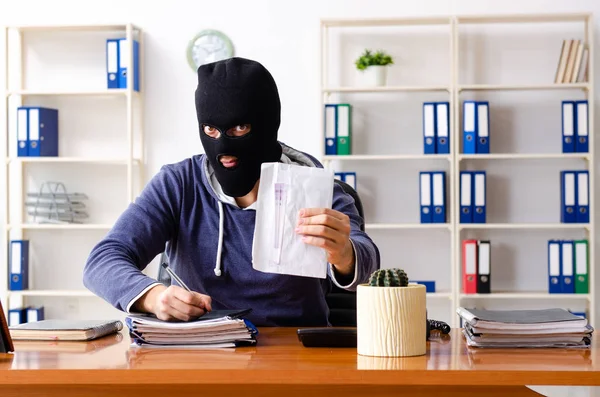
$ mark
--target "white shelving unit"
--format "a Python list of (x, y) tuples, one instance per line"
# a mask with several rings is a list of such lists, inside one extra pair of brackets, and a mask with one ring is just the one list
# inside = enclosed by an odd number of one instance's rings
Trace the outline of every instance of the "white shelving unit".
[[(31, 252), (36, 243), (35, 238), (44, 239), (44, 233), (59, 233), (65, 236), (61, 241), (62, 251), (68, 250), (67, 245), (73, 235), (82, 236), (89, 232), (106, 232), (112, 227), (112, 223), (50, 224), (46, 223), (29, 223), (23, 205), (27, 187), (25, 178), (29, 166), (42, 165), (45, 171), (57, 166), (66, 167), (84, 167), (75, 171), (81, 175), (87, 166), (102, 167), (116, 167), (122, 175), (112, 174), (110, 178), (126, 177), (125, 197), (115, 197), (109, 193), (110, 200), (121, 201), (123, 211), (144, 185), (144, 134), (143, 115), (144, 109), (143, 92), (145, 88), (143, 83), (144, 71), (144, 42), (142, 29), (132, 24), (119, 25), (41, 26), (8, 26), (4, 28), (5, 46), (4, 60), (6, 73), (3, 100), (5, 140), (5, 182), (3, 194), (5, 198), (3, 237), (5, 248), (12, 239), (30, 239), (30, 245), (30, 289), (21, 291), (8, 291), (8, 252), (4, 251), (0, 273), (0, 297), (5, 308), (27, 307), (27, 298), (96, 298), (91, 292), (79, 286), (75, 289), (42, 289), (31, 284), (31, 279), (41, 263), (32, 263)], [(78, 155), (74, 156), (62, 155), (60, 151), (58, 157), (16, 157), (14, 121), (17, 107), (26, 104), (35, 106), (38, 101), (60, 100), (65, 98), (95, 101), (119, 100), (126, 108), (119, 108), (120, 103), (110, 104), (124, 114), (125, 124), (121, 126), (126, 135), (122, 138), (126, 141), (125, 155), (121, 157)], [(73, 89), (77, 84), (64, 88), (42, 89), (24, 86), (28, 76), (26, 53), (27, 49), (27, 37), (30, 33), (35, 35), (46, 34), (59, 34), (66, 38), (78, 39), (86, 35), (97, 35), (94, 44), (103, 54), (95, 53), (96, 59), (104, 59), (103, 63), (94, 65), (94, 73), (104, 69), (103, 75), (93, 74), (92, 78), (98, 87)], [(140, 92), (134, 90), (133, 73), (127, 73), (127, 89), (106, 89), (105, 55), (102, 40), (114, 37), (124, 37), (130, 42), (137, 39), (139, 46), (139, 72)], [(75, 261), (56, 271), (63, 272), (80, 271), (83, 263)], [(69, 113), (69, 107), (59, 107), (59, 147), (62, 138), (60, 129), (69, 121), (61, 120), (61, 115)], [(128, 65), (133, 65), (133, 50), (131, 45), (128, 52), (121, 52), (127, 57)], [(97, 114), (99, 118), (110, 119), (110, 114)], [(28, 236), (29, 231), (37, 233), (33, 239)], [(90, 240), (90, 244), (95, 244), (96, 240)], [(13, 198), (16, 191), (18, 199)]]
[[(517, 95), (521, 92), (540, 91), (575, 91), (584, 92), (589, 102), (589, 109), (594, 109), (594, 73), (593, 15), (585, 13), (575, 14), (498, 15), (468, 16), (453, 16), (429, 18), (349, 19), (321, 19), (321, 109), (321, 158), (325, 166), (333, 168), (351, 162), (381, 161), (381, 168), (386, 161), (413, 161), (430, 166), (441, 159), (450, 161), (447, 177), (447, 194), (448, 224), (380, 223), (366, 223), (366, 230), (422, 230), (448, 229), (450, 233), (450, 258), (451, 291), (431, 294), (427, 297), (443, 297), (451, 300), (450, 316), (453, 328), (460, 325), (455, 309), (464, 304), (476, 302), (480, 305), (493, 301), (505, 302), (509, 300), (520, 302), (546, 301), (567, 306), (572, 302), (585, 301), (591, 325), (596, 326), (595, 244), (594, 205), (595, 178), (594, 167), (594, 112), (589, 111), (589, 153), (515, 153), (461, 154), (463, 94), (470, 92), (505, 92), (509, 95)], [(485, 170), (486, 164), (479, 165), (478, 161), (511, 163), (517, 161), (535, 163), (543, 161), (556, 165), (564, 161), (581, 160), (589, 171), (590, 211), (590, 224), (570, 224), (547, 222), (464, 224), (458, 223), (460, 182), (459, 173), (467, 161)], [(491, 294), (462, 294), (462, 268), (461, 247), (465, 232), (503, 231), (501, 230), (527, 232), (556, 230), (565, 232), (584, 231), (589, 244), (589, 294), (551, 294), (543, 292), (503, 292), (493, 288)], [(565, 23), (582, 23), (585, 31), (583, 40), (589, 49), (588, 81), (584, 83), (555, 84), (551, 83), (511, 84), (463, 84), (460, 73), (461, 59), (464, 55), (460, 46), (460, 28), (466, 25), (477, 24), (488, 26), (506, 24)], [(447, 94), (450, 105), (450, 131), (451, 155), (397, 154), (381, 154), (325, 155), (324, 120), (323, 108), (326, 103), (344, 102), (353, 104), (351, 99), (331, 100), (333, 94), (375, 94), (383, 95), (393, 93), (401, 93), (405, 95), (421, 94), (419, 101), (428, 93)], [(437, 26), (447, 27), (449, 34), (450, 65), (447, 72), (450, 76), (450, 84), (408, 86), (404, 85), (393, 85), (381, 87), (355, 87), (330, 82), (332, 73), (339, 73), (331, 64), (331, 54), (340, 50), (330, 45), (334, 29), (347, 28), (389, 28)], [(405, 132), (407, 134), (422, 134), (422, 130)], [(558, 62), (558, 49), (553, 54)], [(383, 268), (391, 266), (382, 261)], [(405, 265), (401, 261), (393, 267)], [(492, 263), (492, 268), (502, 265)], [(373, 96), (368, 101), (377, 101)], [(549, 68), (557, 67), (554, 62)], [(360, 191), (360, 175), (358, 181)]]

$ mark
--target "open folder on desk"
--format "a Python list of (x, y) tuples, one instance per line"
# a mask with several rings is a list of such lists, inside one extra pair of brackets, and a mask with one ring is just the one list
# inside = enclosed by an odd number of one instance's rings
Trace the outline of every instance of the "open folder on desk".
[(201, 348), (222, 348), (255, 345), (256, 341), (257, 330), (252, 323), (242, 317), (251, 311), (247, 310), (214, 310), (197, 319), (185, 322), (178, 322), (163, 321), (151, 315), (139, 314), (128, 316), (125, 321), (128, 327), (133, 346), (138, 347)]

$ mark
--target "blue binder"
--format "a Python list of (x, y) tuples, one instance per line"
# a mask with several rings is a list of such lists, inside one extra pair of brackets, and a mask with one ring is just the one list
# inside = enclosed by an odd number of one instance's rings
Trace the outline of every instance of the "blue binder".
[(432, 188), (431, 190), (432, 182), (431, 184), (432, 177), (431, 172), (420, 172), (420, 217), (421, 223), (433, 223), (432, 210)]
[(427, 102), (423, 104), (423, 126), (424, 148), (424, 154), (435, 154), (437, 150), (436, 149), (436, 102)]
[(26, 320), (25, 309), (21, 308), (17, 308), (13, 309), (9, 309), (8, 312), (8, 321), (9, 327), (13, 327), (26, 322)]
[(562, 114), (561, 118), (562, 122), (562, 149), (563, 153), (570, 153), (575, 152), (576, 127), (575, 120), (575, 101), (562, 101)]
[(473, 223), (473, 177), (471, 171), (460, 171), (460, 223)]
[(489, 114), (489, 102), (483, 102), (479, 101), (481, 102), (477, 102), (477, 139), (476, 152), (479, 154), (486, 154), (490, 153)]
[(436, 290), (436, 282), (434, 281), (423, 281), (409, 280), (409, 283), (420, 284), (425, 286), (426, 288), (426, 293), (434, 293)]
[(129, 67), (128, 63), (130, 47), (129, 47), (127, 39), (121, 38), (119, 41), (119, 58), (118, 56), (119, 67), (118, 71), (119, 77), (119, 88), (123, 89), (127, 89), (127, 74), (133, 69), (133, 88), (135, 91), (139, 91), (139, 44), (137, 40), (133, 40), (133, 68)]
[(449, 106), (449, 102), (437, 102), (436, 105), (436, 152), (439, 154), (450, 154), (450, 129)]
[(28, 114), (26, 108), (21, 107), (17, 109), (17, 157), (24, 157), (28, 156), (29, 151), (28, 126)]
[(473, 200), (473, 223), (486, 223), (486, 205), (487, 197), (486, 192), (487, 188), (486, 187), (487, 183), (486, 178), (486, 171), (472, 171)]
[(356, 192), (357, 188), (357, 181), (356, 172), (337, 172), (333, 174), (335, 178), (346, 183), (352, 187)]
[(107, 85), (107, 89), (118, 89), (119, 87), (119, 39), (106, 39), (106, 63)]
[(589, 145), (588, 141), (589, 133), (588, 100), (582, 100), (580, 101), (575, 101), (575, 137), (576, 135), (575, 144), (575, 152), (582, 152), (587, 153), (589, 150)]
[(563, 223), (575, 223), (577, 220), (576, 206), (577, 180), (575, 171), (561, 171), (561, 221)]
[(14, 291), (27, 290), (29, 286), (28, 278), (29, 279), (28, 269), (29, 265), (29, 240), (11, 240), (10, 244), (9, 255), (10, 260), (9, 265), (9, 290)]
[(28, 115), (28, 137), (29, 143), (28, 156), (35, 157), (54, 157), (58, 156), (59, 147), (58, 136), (58, 110), (49, 108), (39, 107), (20, 107), (19, 110), (23, 109), (27, 109)]
[(477, 120), (476, 101), (463, 101), (463, 153), (468, 154), (475, 154), (476, 152)]
[(561, 285), (562, 263), (561, 241), (557, 240), (548, 240), (548, 292), (552, 294), (557, 293), (561, 293), (562, 289)]
[(38, 307), (28, 307), (26, 310), (26, 322), (30, 323), (31, 322), (41, 321), (44, 320), (44, 308), (45, 307), (42, 306)]
[(574, 247), (573, 240), (561, 240), (561, 274), (560, 279), (561, 293), (575, 293), (574, 265)]
[(337, 155), (337, 105), (333, 104), (325, 104), (324, 131), (325, 129), (325, 155)]
[(585, 170), (583, 171), (575, 171), (576, 179), (576, 187), (577, 191), (576, 204), (576, 223), (590, 223), (589, 206), (589, 171)]
[(446, 180), (446, 173), (442, 171), (431, 172), (432, 209), (433, 207), (432, 216), (432, 223), (446, 223)]
[(356, 172), (345, 172), (344, 175), (344, 182), (345, 182), (349, 185), (356, 191), (357, 189), (357, 179)]

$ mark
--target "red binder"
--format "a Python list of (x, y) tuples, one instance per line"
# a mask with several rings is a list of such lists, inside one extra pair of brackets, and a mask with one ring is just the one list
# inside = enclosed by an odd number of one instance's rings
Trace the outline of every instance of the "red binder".
[(463, 282), (463, 293), (468, 294), (477, 293), (478, 265), (477, 261), (478, 251), (478, 240), (463, 240), (462, 247), (462, 260)]

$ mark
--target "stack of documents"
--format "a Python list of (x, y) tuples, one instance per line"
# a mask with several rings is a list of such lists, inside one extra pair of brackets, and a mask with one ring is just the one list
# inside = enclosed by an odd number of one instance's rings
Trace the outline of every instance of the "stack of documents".
[(525, 310), (479, 310), (460, 307), (457, 312), (464, 322), (463, 331), (468, 346), (481, 347), (506, 347), (510, 348), (523, 347), (535, 347), (546, 348), (553, 347), (576, 348), (585, 348), (590, 346), (593, 330), (586, 319), (559, 308), (551, 309)]
[(246, 315), (249, 311), (214, 310), (197, 319), (185, 322), (179, 322), (162, 321), (151, 315), (139, 314), (128, 316), (125, 321), (128, 327), (133, 346), (139, 347), (205, 348), (221, 348), (256, 345), (256, 336), (258, 332), (252, 323), (240, 317)]

